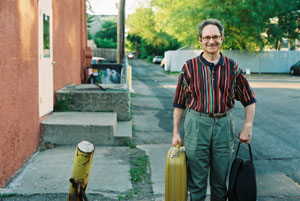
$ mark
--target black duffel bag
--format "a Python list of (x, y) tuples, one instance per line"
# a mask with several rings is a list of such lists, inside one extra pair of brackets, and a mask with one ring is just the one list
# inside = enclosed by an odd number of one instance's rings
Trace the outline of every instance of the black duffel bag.
[(255, 170), (253, 162), (251, 148), (250, 144), (248, 144), (250, 158), (250, 162), (249, 160), (244, 161), (243, 159), (237, 157), (239, 150), (240, 146), (239, 142), (237, 149), (235, 158), (231, 166), (229, 177), (229, 186), (228, 197), (229, 201), (256, 201), (257, 194), (257, 190), (256, 179)]

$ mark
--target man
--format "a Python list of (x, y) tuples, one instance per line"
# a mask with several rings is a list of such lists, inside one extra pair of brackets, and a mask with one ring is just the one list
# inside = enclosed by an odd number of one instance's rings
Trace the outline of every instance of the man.
[(245, 108), (245, 118), (243, 127), (239, 135), (239, 141), (244, 142), (249, 144), (252, 136), (252, 126), (254, 118), (256, 98), (245, 77), (237, 63), (221, 54), (220, 50), (224, 37), (224, 29), (220, 21), (213, 19), (207, 19), (202, 22), (199, 27), (199, 40), (203, 50), (201, 55), (186, 62), (179, 77), (173, 104), (174, 108), (173, 121), (174, 121), (172, 145), (183, 144), (179, 131), (181, 122), (186, 108), (187, 110), (184, 126), (185, 131), (184, 142), (188, 163), (188, 187), (192, 201), (204, 201), (206, 196), (208, 172), (210, 172), (211, 200), (216, 201), (225, 201), (227, 197), (226, 179), (234, 142), (234, 126), (231, 110), (234, 106), (234, 99), (240, 101)]

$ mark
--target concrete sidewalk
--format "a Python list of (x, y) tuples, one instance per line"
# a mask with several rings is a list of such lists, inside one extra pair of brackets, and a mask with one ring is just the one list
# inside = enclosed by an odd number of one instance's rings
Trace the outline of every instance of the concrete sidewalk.
[[(69, 180), (71, 177), (76, 147), (70, 146), (63, 146), (35, 153), (21, 170), (17, 176), (11, 181), (7, 187), (0, 189), (0, 195), (24, 195), (45, 194), (49, 193), (54, 194), (64, 194), (69, 192)], [(129, 171), (130, 167), (128, 155), (129, 147), (95, 147), (95, 152), (92, 164), (88, 185), (86, 192), (88, 194), (100, 194), (113, 200), (118, 199), (118, 195), (122, 195), (132, 188)]]
[[(0, 201), (2, 196), (6, 197), (11, 195), (16, 196), (27, 196), (39, 194), (67, 194), (69, 190), (69, 180), (71, 177), (76, 146), (59, 146), (52, 149), (49, 149), (35, 153), (25, 164), (23, 168), (19, 172), (6, 187), (0, 189)], [(130, 160), (129, 155), (130, 149), (127, 147), (114, 147), (96, 146), (86, 193), (88, 198), (90, 194), (103, 196), (108, 200), (119, 200), (119, 196), (124, 196), (133, 189), (130, 177)], [(153, 201), (164, 201), (164, 178), (166, 154), (171, 144), (146, 144), (137, 146), (137, 149), (144, 150), (149, 158), (152, 184), (153, 190)]]

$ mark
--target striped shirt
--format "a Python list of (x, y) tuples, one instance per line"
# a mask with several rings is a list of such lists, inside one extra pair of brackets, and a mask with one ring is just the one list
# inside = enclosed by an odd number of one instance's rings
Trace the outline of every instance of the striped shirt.
[(245, 106), (249, 105), (256, 102), (256, 97), (241, 69), (239, 68), (237, 63), (233, 60), (221, 55), (219, 62), (215, 65), (205, 60), (202, 55), (189, 60), (185, 63), (179, 76), (174, 98), (173, 106), (179, 108), (188, 108), (200, 112), (210, 114), (222, 113), (226, 112), (234, 107), (234, 100), (240, 101)]

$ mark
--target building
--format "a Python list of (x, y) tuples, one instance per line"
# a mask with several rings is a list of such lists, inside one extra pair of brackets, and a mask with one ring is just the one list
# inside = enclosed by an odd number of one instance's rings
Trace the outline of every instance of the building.
[(47, 115), (53, 111), (55, 91), (70, 83), (79, 84), (83, 81), (83, 70), (86, 65), (86, 56), (90, 57), (91, 53), (87, 47), (86, 14), (86, 9), (85, 0), (8, 0), (0, 0), (0, 71), (1, 75), (0, 82), (0, 162), (0, 187), (4, 186), (15, 173), (21, 168), (23, 164), (36, 150), (40, 141), (40, 123)]

